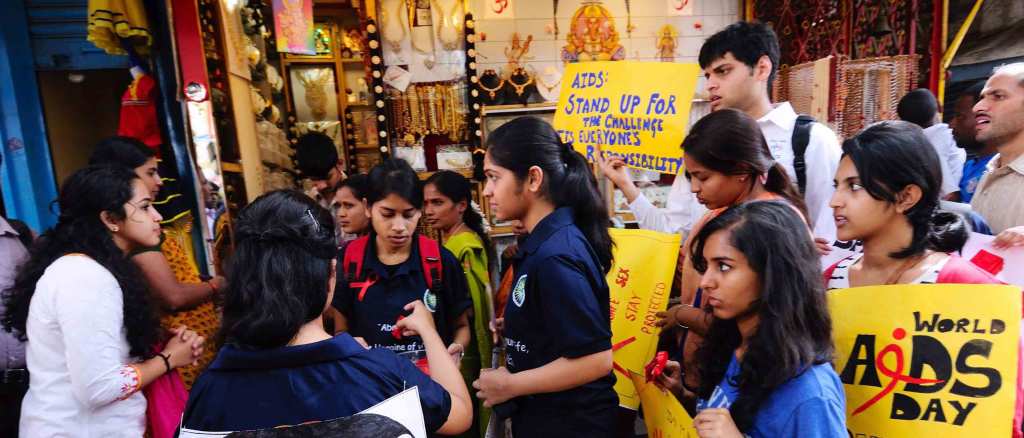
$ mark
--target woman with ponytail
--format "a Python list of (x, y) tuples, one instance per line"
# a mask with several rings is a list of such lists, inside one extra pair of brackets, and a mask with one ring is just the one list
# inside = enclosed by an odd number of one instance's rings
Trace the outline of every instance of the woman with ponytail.
[(498, 220), (521, 220), (529, 233), (513, 261), (514, 285), (505, 309), (502, 333), (506, 355), (505, 366), (483, 372), (474, 385), (485, 406), (494, 406), (496, 416), (511, 418), (514, 436), (567, 436), (612, 437), (618, 400), (613, 388), (609, 293), (605, 277), (612, 264), (612, 241), (608, 232), (609, 220), (607, 208), (586, 159), (562, 141), (551, 125), (537, 118), (522, 117), (506, 123), (489, 136), (484, 168), (487, 181), (484, 192)]
[[(956, 255), (965, 244), (969, 233), (968, 226), (960, 215), (938, 210), (942, 174), (939, 158), (919, 127), (903, 121), (885, 121), (870, 126), (843, 143), (843, 154), (834, 182), (836, 190), (830, 202), (836, 223), (838, 239), (863, 241), (863, 251), (840, 261), (825, 270), (824, 278), (829, 290), (863, 286), (899, 284), (1002, 284), (999, 280), (967, 260)], [(1017, 384), (1017, 403), (1013, 428), (1015, 438), (1020, 436), (1024, 389), (1019, 377)]]
[[(492, 245), (485, 229), (482, 216), (473, 208), (470, 182), (460, 174), (449, 170), (443, 170), (433, 174), (424, 184), (424, 213), (428, 224), (440, 233), (441, 242), (461, 263), (467, 280), (468, 290), (473, 303), (469, 320), (472, 321), (471, 339), (465, 349), (461, 364), (461, 370), (469, 386), (482, 369), (491, 367), (492, 338), (488, 326), (493, 310), (490, 292), (490, 261), (494, 260)], [(478, 413), (475, 417), (475, 426), (466, 435), (483, 436), (489, 419), (490, 410), (483, 407), (477, 399), (473, 401)]]
[(686, 175), (699, 202), (710, 210), (696, 224), (679, 254), (682, 271), (680, 303), (659, 314), (663, 319), (658, 323), (665, 327), (677, 326), (686, 329), (683, 342), (683, 370), (674, 362), (668, 368), (670, 380), (677, 382), (681, 371), (684, 385), (693, 393), (699, 382), (695, 353), (712, 321), (712, 313), (707, 310), (707, 298), (700, 288), (700, 273), (695, 269), (690, 254), (692, 237), (698, 234), (704, 225), (732, 206), (754, 200), (780, 200), (791, 206), (806, 220), (806, 208), (801, 196), (781, 165), (775, 161), (756, 121), (741, 111), (723, 108), (700, 119), (692, 128), (682, 144)]

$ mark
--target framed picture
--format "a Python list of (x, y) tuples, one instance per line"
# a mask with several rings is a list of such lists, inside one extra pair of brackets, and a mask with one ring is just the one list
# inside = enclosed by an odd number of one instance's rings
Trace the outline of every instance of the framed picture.
[(294, 65), (289, 66), (290, 89), (297, 122), (308, 122), (339, 121), (338, 92), (335, 77), (334, 64), (324, 64)]

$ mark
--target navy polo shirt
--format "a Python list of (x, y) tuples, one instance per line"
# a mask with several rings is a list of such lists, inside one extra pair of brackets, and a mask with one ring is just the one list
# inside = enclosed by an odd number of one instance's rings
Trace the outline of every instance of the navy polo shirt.
[(464, 272), (462, 266), (450, 251), (441, 246), (442, 288), (435, 295), (428, 290), (419, 253), (418, 236), (414, 236), (412, 248), (409, 258), (401, 264), (390, 266), (384, 265), (377, 257), (374, 243), (375, 237), (371, 234), (366, 249), (361, 278), (366, 279), (372, 272), (378, 279), (366, 292), (362, 301), (357, 298), (361, 289), (348, 285), (346, 267), (342, 267), (343, 254), (339, 254), (339, 269), (333, 304), (347, 319), (349, 333), (353, 336), (364, 338), (371, 348), (386, 348), (397, 352), (426, 350), (419, 336), (396, 338), (391, 333), (399, 316), (405, 313), (403, 309), (406, 304), (421, 299), (433, 313), (434, 322), (440, 336), (447, 346), (454, 342), (454, 324), (457, 318), (472, 305)]
[(434, 431), (447, 421), (451, 405), (450, 395), (438, 384), (421, 372), (411, 362), (383, 349), (365, 349), (347, 334), (341, 334), (330, 339), (310, 344), (263, 350), (243, 350), (229, 344), (222, 348), (210, 366), (197, 380), (190, 393), (182, 423), (188, 429), (207, 431), (240, 431), (337, 419), (358, 413), (411, 387), (418, 387), (427, 430)]
[[(506, 305), (503, 336), (505, 343), (507, 367), (513, 373), (543, 366), (561, 357), (576, 358), (611, 349), (611, 336), (609, 306), (609, 289), (596, 254), (574, 223), (572, 209), (564, 207), (556, 210), (538, 223), (521, 246), (513, 262), (516, 277)], [(618, 398), (613, 389), (615, 377), (611, 374), (576, 388), (556, 393), (537, 394), (514, 399), (517, 409), (511, 418), (515, 436), (609, 436), (612, 432)]]

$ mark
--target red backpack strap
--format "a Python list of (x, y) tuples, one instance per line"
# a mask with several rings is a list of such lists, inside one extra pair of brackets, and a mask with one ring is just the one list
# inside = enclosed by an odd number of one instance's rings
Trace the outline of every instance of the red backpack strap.
[(345, 273), (347, 281), (351, 283), (360, 277), (366, 252), (367, 246), (369, 242), (369, 236), (362, 236), (348, 243), (345, 248), (342, 262), (341, 271)]
[(418, 241), (419, 251), (423, 273), (428, 288), (432, 289), (436, 286), (440, 286), (442, 279), (442, 267), (440, 249), (438, 242), (420, 234)]

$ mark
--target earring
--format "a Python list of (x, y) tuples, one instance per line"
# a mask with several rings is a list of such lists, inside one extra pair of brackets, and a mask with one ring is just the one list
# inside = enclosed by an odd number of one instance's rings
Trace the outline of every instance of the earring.
[(115, 226), (113, 226), (112, 228), (111, 226), (111, 231), (116, 233), (117, 232), (119, 231), (119, 227)]

